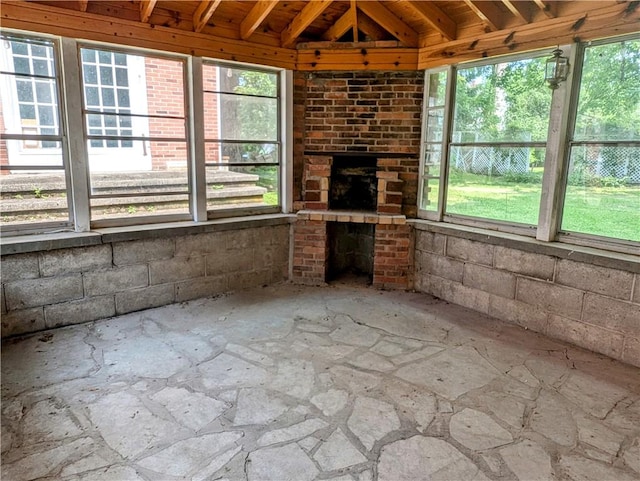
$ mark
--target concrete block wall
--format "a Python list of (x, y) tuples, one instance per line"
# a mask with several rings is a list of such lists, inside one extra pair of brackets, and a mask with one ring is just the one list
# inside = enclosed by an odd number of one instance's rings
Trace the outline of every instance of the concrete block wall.
[[(492, 316), (640, 367), (640, 259), (635, 262), (615, 261), (615, 267), (604, 267), (588, 261), (586, 257), (578, 261), (560, 255), (549, 255), (550, 249), (540, 248), (541, 253), (534, 252), (537, 247), (533, 241), (530, 249), (509, 246), (507, 242), (483, 241), (465, 238), (452, 231), (447, 234), (415, 229), (414, 289)], [(571, 257), (571, 250), (565, 249), (567, 257)]]
[(231, 290), (274, 283), (287, 279), (289, 260), (289, 236), (290, 224), (284, 224), (160, 238), (107, 243), (99, 245), (8, 255), (2, 256), (1, 287), (1, 325), (2, 337), (95, 320), (144, 309), (222, 293)]

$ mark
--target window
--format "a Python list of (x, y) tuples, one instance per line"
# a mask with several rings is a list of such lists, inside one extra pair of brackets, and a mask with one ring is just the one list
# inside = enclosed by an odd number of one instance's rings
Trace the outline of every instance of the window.
[(279, 74), (273, 71), (242, 68), (225, 64), (207, 63), (203, 65), (204, 87), (206, 184), (207, 182), (207, 208), (214, 217), (219, 210), (232, 208), (273, 209), (280, 205), (279, 193), (280, 187), (280, 97)]
[(130, 52), (81, 47), (84, 110), (89, 158), (91, 213), (92, 220), (132, 218), (136, 219), (142, 216), (189, 216), (189, 162), (186, 121), (185, 64), (184, 59), (134, 54)]
[(515, 60), (457, 69), (452, 137), (449, 147), (449, 163), (446, 213), (537, 226), (542, 182), (542, 174), (552, 93), (543, 81), (545, 58), (526, 58)]
[[(439, 188), (441, 173), (444, 135), (446, 92), (448, 77), (448, 70), (433, 72), (427, 75), (424, 100), (424, 125), (422, 153), (421, 180), (421, 208), (427, 211), (437, 212), (439, 208)], [(444, 150), (448, 146), (445, 141)]]
[(3, 136), (0, 146), (0, 184), (2, 191), (2, 215), (3, 231), (10, 232), (21, 227), (29, 229), (36, 222), (52, 228), (70, 225), (70, 211), (68, 202), (66, 161), (62, 146), (64, 137), (59, 104), (59, 87), (56, 44), (49, 39), (3, 34), (0, 55), (0, 112), (0, 126)]
[(573, 137), (570, 146), (570, 157), (562, 223), (562, 230), (634, 241), (640, 241), (640, 39), (585, 47), (581, 82)]

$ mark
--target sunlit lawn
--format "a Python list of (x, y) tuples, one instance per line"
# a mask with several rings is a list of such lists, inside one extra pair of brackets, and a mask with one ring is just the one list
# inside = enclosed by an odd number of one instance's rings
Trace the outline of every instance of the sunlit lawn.
[[(535, 225), (538, 218), (541, 188), (541, 184), (516, 183), (506, 182), (499, 177), (489, 178), (484, 176), (455, 172), (450, 177), (447, 199), (447, 213)], [(640, 186), (610, 187), (587, 187), (569, 186), (565, 205), (562, 230), (572, 231), (619, 238), (640, 241)]]

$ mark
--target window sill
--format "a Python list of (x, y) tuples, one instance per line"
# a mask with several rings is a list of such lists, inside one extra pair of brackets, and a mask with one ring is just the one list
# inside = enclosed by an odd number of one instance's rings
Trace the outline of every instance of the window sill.
[(199, 222), (189, 221), (95, 229), (89, 232), (79, 233), (75, 232), (29, 235), (25, 235), (17, 237), (8, 237), (0, 239), (0, 255), (6, 255), (78, 247), (83, 247), (118, 242), (146, 239), (151, 239), (214, 232), (287, 224), (295, 221), (295, 214), (276, 214), (235, 217)]
[(543, 242), (527, 236), (479, 228), (418, 219), (408, 219), (407, 223), (418, 230), (453, 236), (494, 245), (505, 247), (587, 263), (603, 267), (625, 270), (636, 273), (640, 273), (640, 256), (630, 254), (615, 252), (588, 246), (577, 245), (559, 242)]

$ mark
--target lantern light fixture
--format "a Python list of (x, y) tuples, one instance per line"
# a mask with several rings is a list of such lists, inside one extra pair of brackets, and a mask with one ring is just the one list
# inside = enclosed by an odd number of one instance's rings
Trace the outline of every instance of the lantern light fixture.
[(552, 56), (546, 60), (545, 71), (545, 80), (549, 85), (550, 88), (554, 90), (558, 88), (560, 82), (565, 81), (567, 78), (569, 70), (569, 59), (562, 55), (563, 51), (557, 47), (552, 53)]

